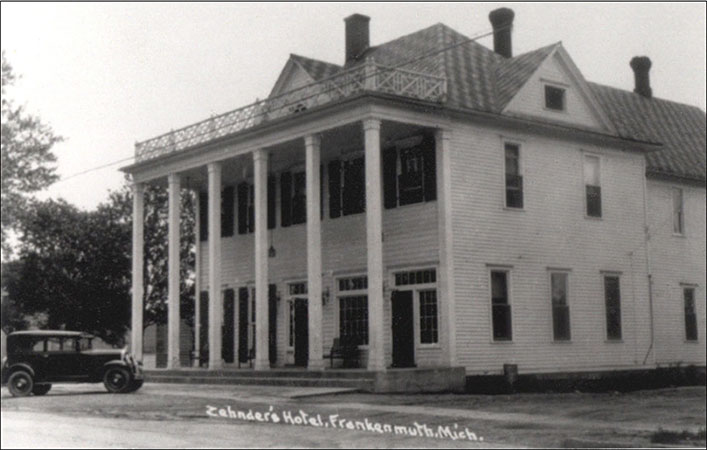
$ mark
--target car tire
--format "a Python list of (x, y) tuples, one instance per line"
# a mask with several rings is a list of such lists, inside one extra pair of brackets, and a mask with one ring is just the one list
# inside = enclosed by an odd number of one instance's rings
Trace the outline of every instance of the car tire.
[(16, 370), (9, 376), (7, 385), (10, 392), (14, 397), (22, 397), (30, 395), (32, 393), (34, 386), (34, 381), (31, 374), (24, 370)]
[(47, 394), (50, 390), (52, 386), (51, 384), (35, 384), (32, 390), (32, 393), (37, 396), (41, 396)]
[(128, 370), (122, 367), (114, 366), (116, 367), (109, 367), (104, 374), (103, 380), (105, 388), (111, 393), (127, 393), (132, 383), (132, 378)]
[(129, 393), (131, 393), (136, 391), (140, 389), (144, 382), (144, 380), (133, 380), (130, 385), (128, 389), (124, 392)]

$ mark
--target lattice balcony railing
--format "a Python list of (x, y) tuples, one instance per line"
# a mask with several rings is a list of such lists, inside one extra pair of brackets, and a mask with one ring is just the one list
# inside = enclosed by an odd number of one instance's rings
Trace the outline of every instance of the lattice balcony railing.
[(395, 68), (385, 67), (369, 61), (364, 64), (315, 83), (304, 86), (293, 90), (211, 118), (136, 144), (135, 149), (136, 162), (141, 162), (208, 142), (215, 139), (242, 131), (263, 123), (342, 99), (365, 91), (378, 92), (422, 100), (437, 102), (444, 102), (446, 98), (446, 78)]

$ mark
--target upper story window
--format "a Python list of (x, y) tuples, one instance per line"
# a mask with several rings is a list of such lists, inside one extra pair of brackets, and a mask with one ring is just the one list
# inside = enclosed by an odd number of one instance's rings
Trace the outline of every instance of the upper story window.
[(558, 111), (564, 111), (566, 108), (566, 90), (555, 86), (545, 85), (545, 107), (548, 109)]
[(506, 207), (513, 208), (523, 208), (523, 178), (521, 174), (520, 157), (520, 145), (509, 143), (504, 143), (505, 163), (505, 175)]
[(383, 152), (384, 205), (388, 209), (400, 206), (428, 201), (436, 200), (436, 176), (435, 143), (431, 136), (426, 135), (411, 137), (397, 143), (396, 147), (390, 147)]
[(339, 160), (330, 161), (328, 165), (329, 205), (329, 215), (332, 218), (365, 212), (365, 161), (363, 155), (352, 159), (343, 161)]
[(283, 227), (306, 222), (306, 175), (304, 171), (294, 172), (283, 172), (280, 177), (281, 183), (281, 223)]
[(673, 219), (673, 233), (682, 235), (684, 232), (684, 214), (683, 193), (682, 189), (678, 188), (673, 188), (672, 191)]
[(602, 217), (601, 187), (600, 184), (600, 162), (599, 157), (592, 155), (584, 155), (584, 175), (586, 202), (586, 215), (590, 217)]

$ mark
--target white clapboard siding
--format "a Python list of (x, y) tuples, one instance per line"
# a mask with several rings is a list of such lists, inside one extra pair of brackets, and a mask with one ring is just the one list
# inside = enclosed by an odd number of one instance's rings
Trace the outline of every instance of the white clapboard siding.
[[(648, 200), (651, 264), (655, 318), (656, 362), (661, 365), (672, 364), (705, 364), (705, 221), (705, 205), (706, 201), (705, 188), (648, 179)], [(694, 285), (698, 328), (698, 341), (688, 343), (685, 338), (685, 324), (683, 290), (685, 284)], [(674, 236), (672, 216), (673, 212), (672, 191), (673, 187), (682, 188), (685, 218), (685, 231), (683, 236)]]
[[(519, 364), (519, 371), (557, 371), (631, 367), (641, 365), (649, 346), (649, 319), (645, 260), (643, 194), (644, 161), (642, 155), (583, 146), (576, 143), (461, 124), (456, 124), (452, 144), (452, 204), (456, 298), (456, 329), (458, 361), (471, 373), (500, 373), (504, 363)], [(488, 263), (511, 266), (511, 292), (513, 340), (510, 344), (492, 342)], [(571, 269), (569, 297), (572, 339), (570, 343), (553, 343), (548, 267)], [(520, 141), (524, 194), (524, 210), (504, 209), (504, 155), (501, 135)], [(622, 343), (606, 342), (603, 283), (601, 274), (604, 270), (621, 271)], [(602, 220), (585, 218), (582, 149), (601, 155)]]

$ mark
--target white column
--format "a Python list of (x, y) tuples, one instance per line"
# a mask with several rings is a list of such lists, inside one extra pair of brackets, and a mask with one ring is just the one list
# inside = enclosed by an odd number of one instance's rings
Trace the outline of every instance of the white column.
[(132, 184), (133, 204), (132, 248), (132, 309), (131, 340), (131, 350), (134, 356), (138, 361), (142, 361), (143, 357), (143, 304), (144, 288), (143, 284), (144, 233), (144, 185), (137, 183)]
[(169, 198), (168, 209), (168, 357), (167, 368), (180, 368), (180, 344), (179, 340), (180, 330), (180, 209), (181, 205), (180, 196), (180, 179), (179, 174), (173, 173), (168, 176)]
[(254, 166), (255, 236), (255, 278), (256, 300), (255, 312), (256, 316), (256, 344), (254, 368), (258, 370), (265, 370), (270, 368), (268, 337), (269, 326), (268, 307), (268, 254), (267, 231), (267, 179), (268, 153), (261, 148), (253, 153)]
[(201, 205), (199, 190), (194, 190), (193, 194), (195, 198), (195, 274), (194, 317), (194, 358), (193, 365), (198, 368), (200, 364), (200, 360), (201, 332), (200, 334), (201, 324), (200, 320), (201, 314), (200, 303), (201, 283), (200, 279), (201, 275), (201, 266), (200, 262), (201, 250), (201, 243), (200, 239), (201, 233), (201, 225), (200, 221), (201, 213), (201, 208), (204, 208), (208, 205)]
[(382, 175), (380, 145), (380, 133), (381, 121), (376, 119), (367, 119), (363, 121), (365, 148), (366, 211), (368, 282), (368, 307), (369, 343), (368, 370), (385, 370), (383, 315), (383, 258), (382, 235)]
[(320, 148), (321, 140), (319, 135), (310, 135), (305, 137), (306, 159), (305, 167), (306, 171), (307, 229), (307, 260), (308, 282), (308, 320), (309, 353), (308, 369), (313, 370), (320, 370), (324, 368), (323, 358), (322, 335), (322, 270), (320, 196)]
[(223, 318), (221, 292), (221, 191), (222, 169), (221, 163), (208, 163), (208, 242), (209, 252), (208, 256), (209, 274), (209, 290), (208, 313), (209, 325), (208, 329), (209, 349), (209, 370), (215, 370), (221, 368), (223, 364), (221, 351), (222, 343), (222, 337), (221, 330)]
[(451, 192), (451, 131), (446, 129), (437, 129), (435, 137), (435, 150), (437, 174), (437, 187), (439, 266), (439, 274), (438, 278), (439, 294), (438, 303), (441, 311), (440, 336), (442, 340), (444, 360), (451, 366), (455, 366), (457, 363), (455, 331), (456, 327), (453, 254)]

